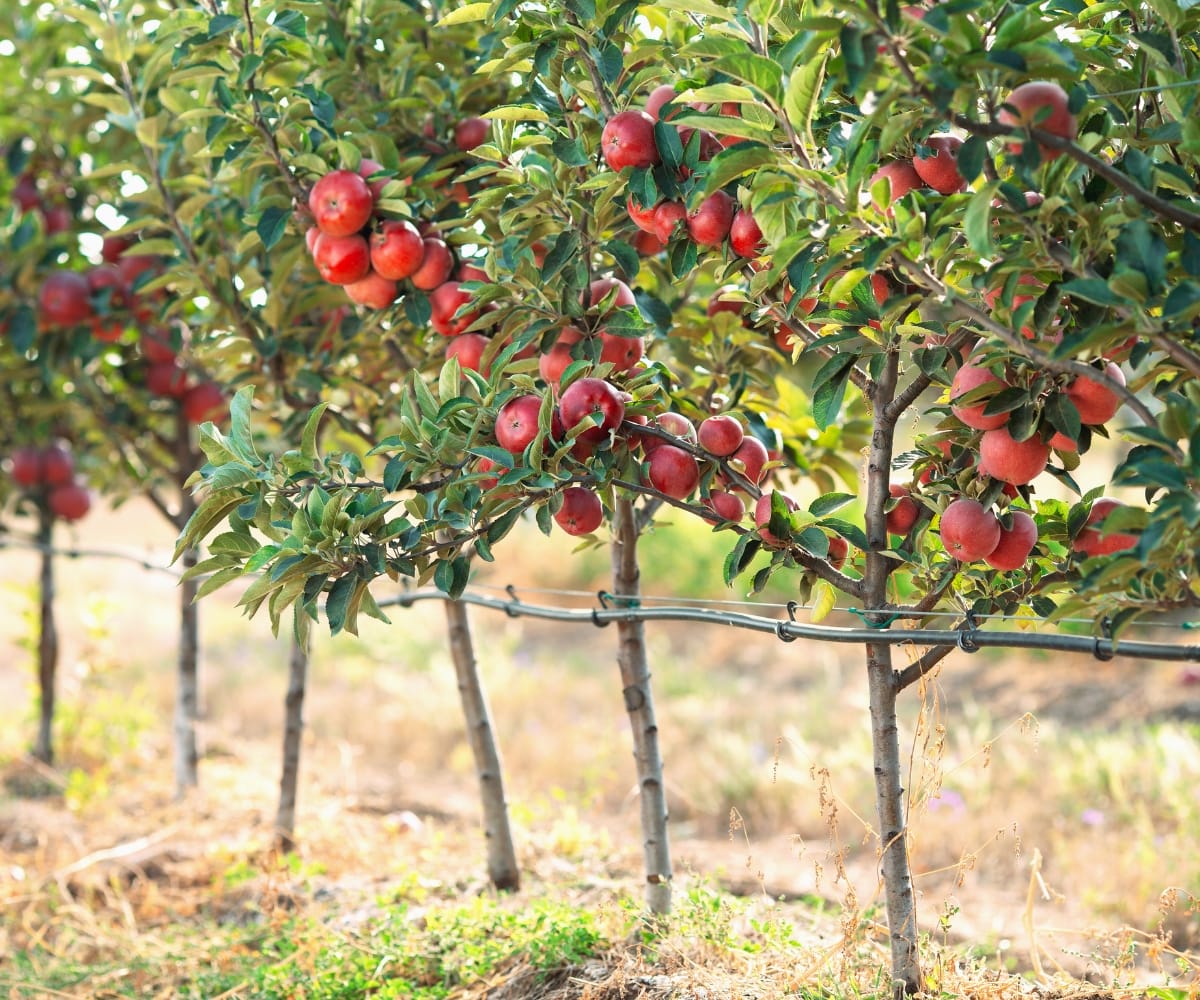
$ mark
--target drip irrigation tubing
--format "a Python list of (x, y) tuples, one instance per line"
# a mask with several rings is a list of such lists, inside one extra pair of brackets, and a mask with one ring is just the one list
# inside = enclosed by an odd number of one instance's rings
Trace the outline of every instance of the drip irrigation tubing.
[[(849, 627), (800, 623), (791, 618), (781, 619), (752, 614), (691, 607), (610, 606), (609, 602), (624, 603), (603, 591), (595, 594), (600, 606), (589, 609), (557, 607), (524, 602), (510, 586), (507, 600), (466, 590), (457, 600), (472, 605), (502, 612), (513, 618), (523, 617), (604, 626), (619, 621), (671, 621), (708, 623), (773, 634), (785, 643), (799, 638), (847, 644), (917, 645), (927, 647), (954, 647), (971, 654), (985, 648), (1023, 649), (1086, 654), (1104, 662), (1118, 656), (1148, 660), (1200, 662), (1200, 646), (1117, 639), (1106, 636), (1070, 636), (980, 629), (971, 615), (963, 628), (947, 629), (873, 627)], [(425, 589), (406, 592), (378, 601), (380, 607), (408, 607), (420, 601), (453, 599), (440, 590)], [(889, 610), (876, 613), (890, 619), (896, 612)]]

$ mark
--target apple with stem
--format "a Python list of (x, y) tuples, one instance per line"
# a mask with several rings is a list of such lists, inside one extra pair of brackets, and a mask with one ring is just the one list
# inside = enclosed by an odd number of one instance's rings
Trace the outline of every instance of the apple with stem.
[(344, 237), (356, 234), (367, 225), (373, 212), (375, 199), (366, 180), (355, 171), (340, 169), (331, 172), (320, 178), (310, 191), (308, 204), (314, 220), (321, 232), (329, 236)]

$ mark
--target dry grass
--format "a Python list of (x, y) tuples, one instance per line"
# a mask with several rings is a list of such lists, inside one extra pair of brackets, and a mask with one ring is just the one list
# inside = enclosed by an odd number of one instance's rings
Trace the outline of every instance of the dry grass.
[[(266, 960), (252, 945), (273, 923), (305, 916), (332, 934), (350, 933), (338, 920), (378, 917), (381, 898), (425, 909), (490, 896), (481, 874), (470, 758), (462, 734), (439, 606), (394, 612), (395, 625), (318, 643), (311, 682), (296, 856), (284, 862), (269, 853), (286, 651), (261, 622), (245, 623), (225, 595), (205, 604), (205, 748), (201, 792), (182, 805), (171, 801), (167, 743), (175, 614), (173, 581), (126, 563), (62, 562), (63, 696), (60, 768), (47, 776), (19, 763), (31, 715), (27, 675), (0, 674), (0, 755), (9, 762), (0, 818), (5, 914), (0, 955), (35, 946), (40, 962), (107, 969), (113, 983), (84, 982), (71, 996), (153, 996), (208, 969)], [(936, 985), (953, 996), (1036, 996), (1011, 970), (1041, 973), (1042, 995), (1066, 995), (1090, 981), (1144, 986), (1192, 981), (1200, 941), (1199, 894), (1200, 762), (1196, 692), (1173, 666), (1043, 659), (1016, 663), (982, 655), (952, 658), (926, 690), (906, 701), (914, 865)], [(854, 651), (711, 629), (653, 627), (650, 631), (683, 915), (649, 953), (622, 945), (533, 985), (520, 958), (495, 969), (492, 994), (478, 984), (455, 995), (575, 997), (696, 996), (868, 995), (878, 990), (883, 949), (864, 689)], [(526, 886), (521, 899), (561, 899), (598, 913), (607, 939), (622, 942), (638, 872), (633, 771), (608, 632), (540, 625), (480, 612), (473, 621), (502, 748)], [(603, 587), (603, 559), (589, 556), (590, 579), (571, 569), (560, 545), (531, 533), (498, 583), (515, 582), (533, 601), (535, 587)], [(32, 559), (4, 553), (10, 598), (0, 610), (0, 656), (23, 664)], [(136, 509), (89, 525), (89, 544), (148, 546), (155, 558), (169, 547), (170, 531)], [(701, 537), (695, 547), (673, 546), (651, 593), (692, 592), (715, 573)], [(0, 958), (0, 979), (14, 996), (53, 996), (22, 980)], [(777, 937), (783, 922), (795, 929), (796, 945)], [(198, 929), (221, 947), (197, 948)]]

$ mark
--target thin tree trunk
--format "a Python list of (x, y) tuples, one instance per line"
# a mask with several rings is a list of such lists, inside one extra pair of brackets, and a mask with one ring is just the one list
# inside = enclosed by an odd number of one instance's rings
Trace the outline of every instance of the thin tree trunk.
[(480, 788), (488, 875), (494, 886), (500, 890), (517, 890), (521, 880), (515, 853), (504, 788), (502, 767), (486, 696), (478, 670), (466, 604), (448, 599), (445, 603), (450, 647), (466, 724), (468, 740), (474, 757)]
[(43, 503), (39, 508), (38, 542), (41, 554), (39, 597), (40, 611), (38, 656), (39, 706), (39, 722), (33, 757), (48, 765), (53, 761), (52, 729), (55, 707), (55, 694), (58, 652), (58, 637), (54, 614), (55, 584), (53, 557), (51, 549), (54, 519), (52, 514)]
[[(891, 947), (891, 964), (894, 996), (899, 998), (922, 991), (922, 985), (915, 900), (908, 855), (908, 843), (896, 707), (897, 685), (889, 645), (868, 643), (865, 650), (872, 726), (873, 765), (881, 850), (881, 866)], [(886, 412), (897, 391), (898, 353), (893, 349), (878, 380), (872, 386), (874, 425), (867, 472), (866, 532), (869, 545), (864, 576), (868, 609), (885, 607), (891, 563), (882, 553), (888, 549), (885, 506), (888, 497), (896, 421)]]
[[(667, 825), (668, 817), (662, 759), (655, 716), (643, 625), (640, 621), (618, 621), (618, 658), (625, 704), (631, 724), (639, 792), (645, 875), (645, 905), (649, 914), (664, 915), (670, 913), (672, 869)], [(637, 555), (638, 528), (632, 500), (617, 498), (613, 522), (615, 536), (612, 552), (613, 584), (617, 593), (633, 601), (640, 592), (640, 572)]]
[[(193, 579), (180, 584), (181, 613), (176, 698), (173, 725), (175, 792), (177, 798), (183, 798), (189, 789), (198, 786), (198, 754), (196, 728), (199, 712), (198, 669), (199, 647), (199, 617), (196, 596), (199, 584)], [(184, 485), (197, 463), (196, 453), (191, 443), (191, 427), (179, 409), (176, 436), (176, 474), (180, 495), (180, 508), (176, 527), (181, 531), (195, 510), (195, 500)], [(183, 554), (182, 565), (185, 570), (197, 564), (198, 550), (192, 549)]]
[(310, 652), (307, 643), (303, 644), (293, 638), (289, 662), (289, 673), (285, 704), (285, 722), (279, 799), (275, 823), (276, 846), (282, 853), (295, 850), (295, 814), (303, 725), (303, 709)]

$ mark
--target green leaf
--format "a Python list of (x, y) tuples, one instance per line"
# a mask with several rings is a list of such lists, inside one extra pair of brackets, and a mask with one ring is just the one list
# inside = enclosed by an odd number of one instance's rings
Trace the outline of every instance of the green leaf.
[(757, 90), (777, 105), (782, 101), (783, 92), (781, 67), (771, 59), (751, 53), (743, 53), (719, 58), (713, 65), (714, 70), (725, 74), (744, 83)]
[(238, 16), (229, 14), (219, 14), (209, 20), (207, 36), (210, 41), (232, 30), (241, 24), (241, 20)]
[(1067, 281), (1061, 285), (1060, 290), (1066, 295), (1104, 306), (1120, 306), (1128, 304), (1126, 300), (1112, 291), (1105, 280), (1097, 278), (1083, 278)]
[(793, 128), (802, 135), (808, 134), (811, 130), (812, 119), (818, 104), (827, 61), (829, 53), (827, 48), (823, 48), (819, 58), (810, 57), (807, 62), (792, 71), (789, 77), (784, 97), (783, 106), (786, 115)]
[(265, 249), (269, 251), (277, 245), (286, 231), (287, 224), (291, 214), (290, 210), (277, 206), (271, 206), (264, 210), (256, 226), (256, 231), (260, 238)]
[(834, 492), (821, 495), (809, 505), (809, 513), (819, 519), (838, 510), (857, 499), (857, 497), (851, 494)]
[(331, 635), (336, 635), (345, 627), (348, 608), (357, 583), (357, 577), (351, 573), (337, 579), (330, 589), (325, 604), (325, 611)]
[(981, 136), (970, 136), (959, 148), (955, 161), (960, 175), (969, 183), (979, 176), (982, 172), (988, 153), (987, 140)]
[(964, 214), (963, 227), (969, 245), (974, 252), (984, 256), (990, 256), (993, 252), (991, 213), (995, 192), (999, 185), (1000, 181), (994, 181), (985, 185), (972, 195)]
[(747, 142), (737, 144), (720, 152), (709, 161), (704, 190), (706, 195), (724, 187), (732, 181), (774, 161), (775, 152), (763, 145)]
[(1167, 245), (1159, 232), (1143, 219), (1135, 219), (1124, 226), (1116, 240), (1117, 270), (1132, 270), (1145, 276), (1148, 290), (1151, 295), (1158, 295), (1164, 290), (1166, 282), (1166, 265)]
[(261, 465), (261, 460), (254, 446), (251, 428), (251, 409), (254, 396), (254, 386), (246, 386), (235, 394), (230, 405), (231, 426), (228, 441), (233, 452), (248, 465)]
[(756, 534), (748, 533), (740, 536), (734, 547), (725, 559), (723, 570), (724, 582), (731, 587), (733, 582), (747, 567), (761, 548), (763, 543)]
[(547, 252), (540, 273), (543, 282), (550, 282), (574, 256), (578, 250), (580, 242), (580, 233), (574, 229), (565, 229), (558, 234), (553, 244)]
[(480, 3), (470, 3), (449, 12), (438, 21), (436, 26), (440, 28), (461, 24), (486, 21), (491, 7), (490, 1)]
[(832, 529), (856, 547), (864, 551), (868, 551), (870, 546), (863, 529), (849, 522), (832, 518), (827, 518), (822, 521), (823, 526)]
[(548, 123), (550, 119), (546, 112), (534, 107), (526, 105), (504, 105), (485, 112), (481, 117), (492, 120), (513, 121), (532, 121)]
[(847, 384), (856, 359), (853, 354), (836, 354), (825, 363), (814, 378), (812, 407), (814, 420), (820, 430), (825, 430), (834, 423), (844, 401)]

